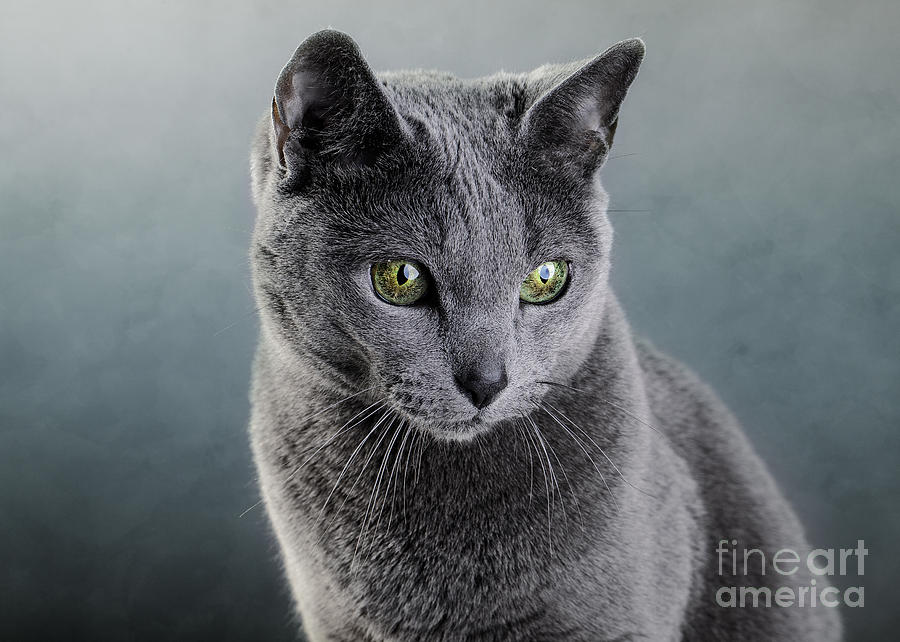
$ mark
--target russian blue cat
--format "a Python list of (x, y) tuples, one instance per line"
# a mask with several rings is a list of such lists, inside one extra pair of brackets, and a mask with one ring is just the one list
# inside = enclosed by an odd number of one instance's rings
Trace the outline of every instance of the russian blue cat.
[[(620, 108), (645, 53), (641, 40), (623, 41), (589, 61), (464, 81), (438, 72), (373, 73), (349, 36), (328, 29), (303, 41), (277, 80), (271, 110), (259, 125), (252, 151), (252, 192), (259, 211), (252, 246), (252, 272), (262, 325), (253, 374), (251, 436), (263, 496), (305, 633), (313, 640), (838, 640), (841, 622), (831, 607), (720, 606), (718, 589), (733, 584), (796, 591), (817, 579), (803, 566), (794, 574), (777, 574), (761, 562), (781, 549), (808, 551), (801, 526), (733, 418), (711, 391), (681, 366), (633, 336), (609, 283), (612, 232), (606, 213), (608, 199), (597, 177), (613, 142)], [(757, 548), (745, 570), (739, 558), (715, 552), (724, 539), (730, 549)]]

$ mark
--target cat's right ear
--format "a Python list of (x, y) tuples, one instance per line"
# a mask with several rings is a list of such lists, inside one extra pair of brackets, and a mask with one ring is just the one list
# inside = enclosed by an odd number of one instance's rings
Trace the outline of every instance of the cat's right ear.
[(322, 30), (307, 38), (298, 48), (279, 76), (272, 104), (273, 143), (279, 164), (290, 171), (311, 162), (373, 163), (381, 151), (394, 144), (404, 135), (403, 123), (375, 75), (362, 56), (355, 42), (346, 34), (333, 30)]

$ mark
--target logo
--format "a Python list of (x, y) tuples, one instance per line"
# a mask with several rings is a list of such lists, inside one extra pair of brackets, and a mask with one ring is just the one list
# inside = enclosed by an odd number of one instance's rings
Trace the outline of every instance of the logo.
[[(854, 576), (861, 578), (864, 574), (866, 557), (869, 552), (863, 540), (858, 540), (855, 548), (815, 549), (804, 555), (791, 548), (783, 548), (770, 554), (758, 548), (740, 548), (737, 540), (721, 539), (715, 549), (718, 559), (718, 574), (722, 582), (715, 595), (716, 603), (724, 608), (793, 607), (836, 607), (842, 604), (848, 607), (859, 608), (864, 607), (864, 587), (860, 585), (847, 587), (842, 590), (833, 585), (828, 578)], [(806, 568), (811, 579), (805, 584), (790, 583), (774, 587), (753, 585), (758, 583), (781, 584), (776, 578), (773, 582), (762, 582), (762, 576), (793, 576), (802, 568)]]

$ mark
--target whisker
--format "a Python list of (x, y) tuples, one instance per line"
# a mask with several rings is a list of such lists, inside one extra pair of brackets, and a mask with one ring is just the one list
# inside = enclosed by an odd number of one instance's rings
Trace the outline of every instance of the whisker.
[(587, 457), (600, 477), (617, 511), (620, 510), (617, 501), (605, 477), (596, 462), (585, 447), (582, 441), (546, 407), (542, 403), (538, 406), (559, 425), (575, 442), (581, 449)]
[[(396, 416), (394, 411), (390, 410), (386, 415), (389, 419), (388, 427), (382, 430), (380, 435), (367, 456), (352, 485), (331, 521), (332, 524), (342, 511), (347, 502), (353, 494), (353, 492), (376, 453), (379, 447), (386, 437), (393, 422)], [(386, 419), (384, 414), (376, 424), (376, 428)]]
[(528, 444), (527, 440), (524, 433), (524, 420), (521, 424), (517, 426), (520, 437), (522, 437), (525, 442), (525, 450), (528, 454), (529, 462), (529, 507), (531, 506), (533, 497), (533, 484), (534, 472), (532, 451)]
[(568, 517), (565, 508), (565, 504), (557, 476), (551, 462), (546, 441), (537, 424), (530, 415), (525, 417), (534, 428), (535, 434), (544, 453), (550, 475), (552, 485), (555, 485), (556, 492), (560, 500), (565, 526), (568, 534)]
[[(645, 420), (634, 414), (620, 405), (601, 397), (597, 396), (594, 399), (599, 401), (619, 410), (631, 418), (657, 433), (659, 435), (664, 438), (667, 438), (660, 430)], [(566, 384), (548, 381), (537, 381), (536, 383), (561, 387), (569, 390), (583, 394), (590, 394), (588, 391), (582, 390)]]
[[(536, 428), (545, 449), (549, 449), (549, 452), (557, 462), (559, 469), (562, 473), (576, 507), (581, 525), (583, 530), (584, 526), (583, 515), (578, 500), (561, 460), (550, 442), (543, 433), (533, 418), (529, 417), (532, 422), (536, 424)], [(548, 463), (551, 467), (551, 472), (555, 481), (562, 508), (567, 530), (568, 528), (568, 516), (565, 504), (564, 496), (556, 470), (556, 468), (551, 465), (549, 456), (547, 457)]]
[(549, 489), (547, 485), (546, 471), (543, 460), (541, 457), (541, 453), (534, 438), (532, 430), (526, 421), (524, 415), (522, 415), (522, 419), (524, 427), (524, 434), (533, 452), (537, 455), (539, 466), (540, 466), (545, 483), (545, 489), (547, 497), (549, 497)]
[(420, 441), (415, 469), (414, 488), (418, 483), (422, 462), (426, 447), (426, 441), (427, 437), (424, 431), (420, 431), (422, 438)]
[(619, 410), (631, 418), (652, 430), (665, 439), (665, 435), (658, 429), (648, 422), (639, 417), (620, 405), (606, 399), (601, 399), (602, 402), (610, 406)]
[[(337, 480), (322, 506), (316, 520), (316, 526), (320, 523), (329, 502), (339, 485), (348, 468), (360, 450), (372, 434), (376, 432), (381, 424), (389, 413), (394, 412), (390, 409), (386, 409), (370, 430), (360, 442), (354, 450), (346, 463), (340, 473)], [(343, 503), (346, 503), (346, 497)], [(341, 508), (345, 505), (342, 503)], [(364, 464), (363, 470), (366, 468)], [(336, 514), (340, 512), (340, 508)], [(352, 493), (352, 487), (350, 492)]]
[[(384, 472), (387, 473), (386, 482), (381, 506), (376, 517), (375, 514), (375, 504), (373, 504), (371, 518), (374, 522), (372, 534), (373, 540), (381, 521), (386, 505), (388, 501), (392, 483), (393, 473), (396, 469), (401, 447), (398, 444), (398, 453), (394, 457), (394, 463), (390, 471), (385, 467)], [(405, 426), (406, 420), (401, 419), (387, 448), (385, 463), (390, 467), (390, 454), (393, 448)], [(376, 504), (378, 495), (376, 494)], [(402, 445), (402, 439), (399, 444)]]
[(246, 509), (241, 513), (240, 512), (239, 518), (243, 517), (252, 510), (263, 503), (264, 499), (261, 499)]
[(619, 468), (593, 438), (589, 433), (569, 418), (560, 410), (548, 402), (547, 405), (556, 412), (574, 428), (580, 431), (602, 454), (614, 469), (623, 481), (635, 490), (650, 497), (654, 497), (654, 495), (636, 486), (632, 483), (624, 476)]
[[(547, 472), (543, 460), (540, 455), (540, 451), (533, 440), (533, 436), (529, 436), (535, 449), (542, 472), (544, 480), (547, 503), (548, 531), (548, 544), (552, 553), (552, 528), (551, 505), (551, 495)], [(522, 415), (523, 422), (525, 420), (524, 414)], [(526, 430), (526, 435), (528, 435), (528, 431)]]
[(370, 387), (356, 392), (320, 410), (308, 415), (301, 417), (299, 421), (304, 422), (314, 418), (323, 414), (329, 410), (349, 400), (372, 390), (378, 387), (374, 385)]
[[(351, 563), (351, 572), (353, 569), (356, 558), (365, 535), (368, 531), (371, 520), (374, 515), (374, 507), (377, 502), (377, 497), (381, 486), (381, 482), (389, 459), (392, 448), (400, 432), (399, 427), (394, 432), (392, 437), (387, 446), (376, 476), (367, 506)], [(397, 418), (395, 414), (385, 431), (385, 435), (392, 429), (394, 420)], [(375, 445), (377, 450), (378, 444)]]
[[(411, 426), (405, 420), (400, 424), (405, 429), (403, 438), (398, 448), (398, 452), (395, 458), (393, 467), (389, 481), (389, 489), (393, 489), (390, 501), (390, 509), (388, 521), (386, 529), (390, 532), (390, 527), (393, 520), (393, 516), (395, 508), (396, 500), (397, 486), (399, 486), (399, 478), (395, 478), (399, 473), (399, 462), (402, 457), (403, 451), (412, 430)], [(381, 517), (380, 512), (378, 520), (380, 523)]]
[[(342, 434), (349, 431), (374, 414), (386, 404), (386, 398), (371, 404), (349, 420), (321, 445), (305, 460), (292, 471), (285, 480), (284, 484), (292, 479), (300, 470), (320, 452)], [(363, 413), (368, 413), (364, 416), (360, 417)]]
[(414, 429), (413, 441), (410, 444), (410, 448), (409, 448), (404, 466), (403, 479), (403, 509), (404, 521), (408, 523), (407, 502), (407, 473), (408, 473), (410, 457), (417, 443), (422, 439), (420, 431)]
[[(562, 462), (558, 456), (551, 443), (545, 439), (546, 444), (553, 456), (563, 474), (564, 478), (576, 507), (578, 513), (582, 531), (584, 531), (585, 527), (583, 515), (575, 492)], [(531, 422), (535, 422), (532, 418)]]
[[(348, 431), (376, 412), (379, 408), (376, 409), (358, 421), (350, 425), (354, 420), (374, 406), (383, 404), (386, 400), (384, 400), (374, 402), (362, 410), (344, 424), (337, 432), (327, 439), (325, 443), (321, 444), (317, 450), (304, 461), (300, 464), (287, 476), (283, 482), (286, 485), (312, 458), (344, 432)], [(238, 517), (241, 518), (258, 506), (262, 504), (265, 500), (261, 499), (243, 511)], [(328, 407), (330, 408), (351, 398), (374, 388), (374, 387), (356, 393)], [(311, 446), (301, 450), (299, 454), (306, 452), (316, 446)]]
[(243, 316), (214, 332), (211, 336), (211, 338), (214, 338), (245, 321), (253, 315), (261, 310), (260, 306), (247, 311)]

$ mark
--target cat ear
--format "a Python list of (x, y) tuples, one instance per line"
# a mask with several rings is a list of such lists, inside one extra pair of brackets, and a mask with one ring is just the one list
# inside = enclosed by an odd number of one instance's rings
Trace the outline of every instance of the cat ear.
[(629, 87), (636, 76), (645, 52), (644, 43), (639, 39), (630, 39), (617, 44), (595, 58), (583, 64), (573, 72), (565, 74), (565, 68), (555, 67), (540, 68), (530, 75), (541, 78), (536, 82), (551, 83), (551, 88), (541, 95), (525, 114), (521, 133), (527, 144), (556, 163), (577, 164), (587, 175), (600, 167), (611, 146), (616, 128), (619, 109)]
[(372, 163), (377, 154), (403, 135), (401, 120), (371, 69), (363, 58), (355, 42), (346, 34), (333, 30), (322, 30), (307, 38), (297, 49), (277, 80), (272, 106), (272, 119), (276, 152), (282, 168), (294, 163), (308, 162), (314, 157), (349, 162)]

